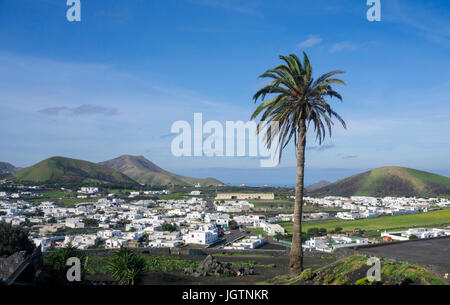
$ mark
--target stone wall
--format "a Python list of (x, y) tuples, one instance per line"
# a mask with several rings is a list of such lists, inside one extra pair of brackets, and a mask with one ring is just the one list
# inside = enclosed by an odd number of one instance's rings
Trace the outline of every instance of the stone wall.
[(29, 283), (38, 283), (42, 279), (43, 259), (41, 250), (40, 246), (33, 251), (32, 255), (27, 255), (26, 251), (20, 251), (13, 254), (6, 258), (0, 258), (0, 280), (5, 281), (11, 278), (14, 281), (20, 280), (18, 281)]

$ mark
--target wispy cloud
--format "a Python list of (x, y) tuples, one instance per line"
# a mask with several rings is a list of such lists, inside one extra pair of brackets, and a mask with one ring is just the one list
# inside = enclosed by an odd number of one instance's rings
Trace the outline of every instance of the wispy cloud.
[(359, 157), (356, 155), (344, 155), (346, 156), (342, 156), (342, 159), (346, 160), (347, 159), (353, 159)]
[(39, 113), (48, 115), (55, 116), (59, 115), (62, 111), (67, 110), (67, 107), (48, 107), (50, 108), (45, 108), (38, 111)]
[(427, 4), (427, 9), (423, 9), (423, 5), (417, 6), (415, 2), (400, 0), (393, 0), (386, 2), (385, 6), (387, 13), (385, 19), (386, 21), (403, 25), (414, 29), (415, 33), (434, 43), (439, 44), (445, 47), (450, 47), (450, 27), (448, 10), (442, 9), (438, 3), (431, 3)]
[(341, 41), (343, 42), (339, 42), (332, 45), (329, 51), (331, 53), (335, 53), (345, 51), (349, 51), (357, 49), (361, 46), (360, 45), (349, 41)]
[(307, 39), (299, 43), (298, 46), (300, 48), (307, 48), (312, 47), (319, 44), (323, 41), (321, 37), (318, 35), (309, 35)]
[(86, 104), (87, 105), (81, 105), (77, 107), (72, 108), (66, 107), (51, 107), (42, 109), (38, 111), (39, 113), (52, 116), (57, 116), (62, 114), (68, 116), (75, 116), (98, 115), (110, 116), (118, 114), (117, 109), (113, 108), (109, 108), (101, 106), (90, 105)]
[(335, 148), (335, 145), (334, 144), (331, 144), (327, 145), (322, 145), (312, 146), (305, 148), (308, 150), (312, 150), (319, 151), (321, 152), (326, 150)]

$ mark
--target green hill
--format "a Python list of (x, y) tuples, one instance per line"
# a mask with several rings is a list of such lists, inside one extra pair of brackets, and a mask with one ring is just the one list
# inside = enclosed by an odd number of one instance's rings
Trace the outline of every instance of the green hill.
[(16, 181), (21, 182), (25, 182), (41, 184), (79, 185), (83, 184), (98, 185), (104, 184), (130, 186), (137, 185), (137, 182), (116, 170), (94, 163), (86, 161), (60, 157), (52, 157), (20, 171), (14, 174)]
[(191, 186), (198, 183), (202, 186), (218, 185), (222, 185), (223, 183), (213, 178), (205, 178), (205, 179), (185, 177), (166, 171), (142, 156), (136, 156), (124, 155), (112, 160), (101, 162), (100, 164), (117, 170), (140, 183), (156, 186), (167, 185), (180, 185)]
[(398, 167), (382, 167), (343, 179), (321, 188), (308, 192), (308, 196), (371, 196), (377, 197), (392, 196), (398, 197), (405, 196), (422, 196), (427, 197), (446, 196), (450, 196), (450, 178), (427, 172), (408, 168)]

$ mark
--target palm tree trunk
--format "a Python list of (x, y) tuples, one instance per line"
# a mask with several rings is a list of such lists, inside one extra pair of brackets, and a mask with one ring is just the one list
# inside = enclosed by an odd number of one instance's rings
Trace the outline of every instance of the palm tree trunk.
[(290, 256), (289, 274), (292, 277), (298, 276), (303, 270), (303, 261), (302, 236), (302, 216), (303, 202), (304, 180), (305, 149), (306, 143), (306, 125), (305, 120), (301, 120), (298, 133), (297, 154), (297, 172), (295, 192), (294, 219), (292, 243), (291, 247)]

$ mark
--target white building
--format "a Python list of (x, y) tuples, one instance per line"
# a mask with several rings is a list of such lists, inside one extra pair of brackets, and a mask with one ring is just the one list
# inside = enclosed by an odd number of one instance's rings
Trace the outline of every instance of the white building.
[(450, 231), (449, 229), (427, 228), (412, 228), (414, 229), (409, 229), (406, 231), (389, 232), (385, 232), (381, 233), (382, 238), (383, 237), (389, 237), (393, 240), (403, 241), (408, 240), (409, 240), (411, 236), (415, 236), (421, 239), (430, 238), (440, 237), (445, 236), (450, 236)]
[(128, 243), (126, 239), (115, 237), (111, 238), (110, 238), (106, 240), (105, 241), (105, 248), (119, 248), (122, 246), (126, 247)]
[(259, 224), (261, 228), (271, 236), (275, 235), (278, 233), (285, 233), (285, 229), (278, 224), (271, 224), (266, 222), (262, 222)]
[(81, 187), (81, 189), (77, 192), (85, 194), (94, 194), (98, 192), (99, 190), (99, 188), (97, 187)]
[(260, 247), (266, 243), (267, 243), (267, 241), (264, 237), (254, 236), (249, 236), (249, 237), (236, 242), (232, 243), (232, 245), (224, 247), (224, 249), (245, 250), (254, 249)]
[(68, 218), (65, 220), (65, 224), (67, 227), (79, 229), (77, 228), (83, 228), (85, 227), (84, 223), (79, 220), (81, 219), (75, 218)]
[(196, 230), (189, 230), (189, 232), (183, 236), (183, 239), (186, 244), (195, 244), (208, 245), (212, 244), (218, 240), (218, 233), (217, 228), (213, 225), (205, 225), (200, 227)]

